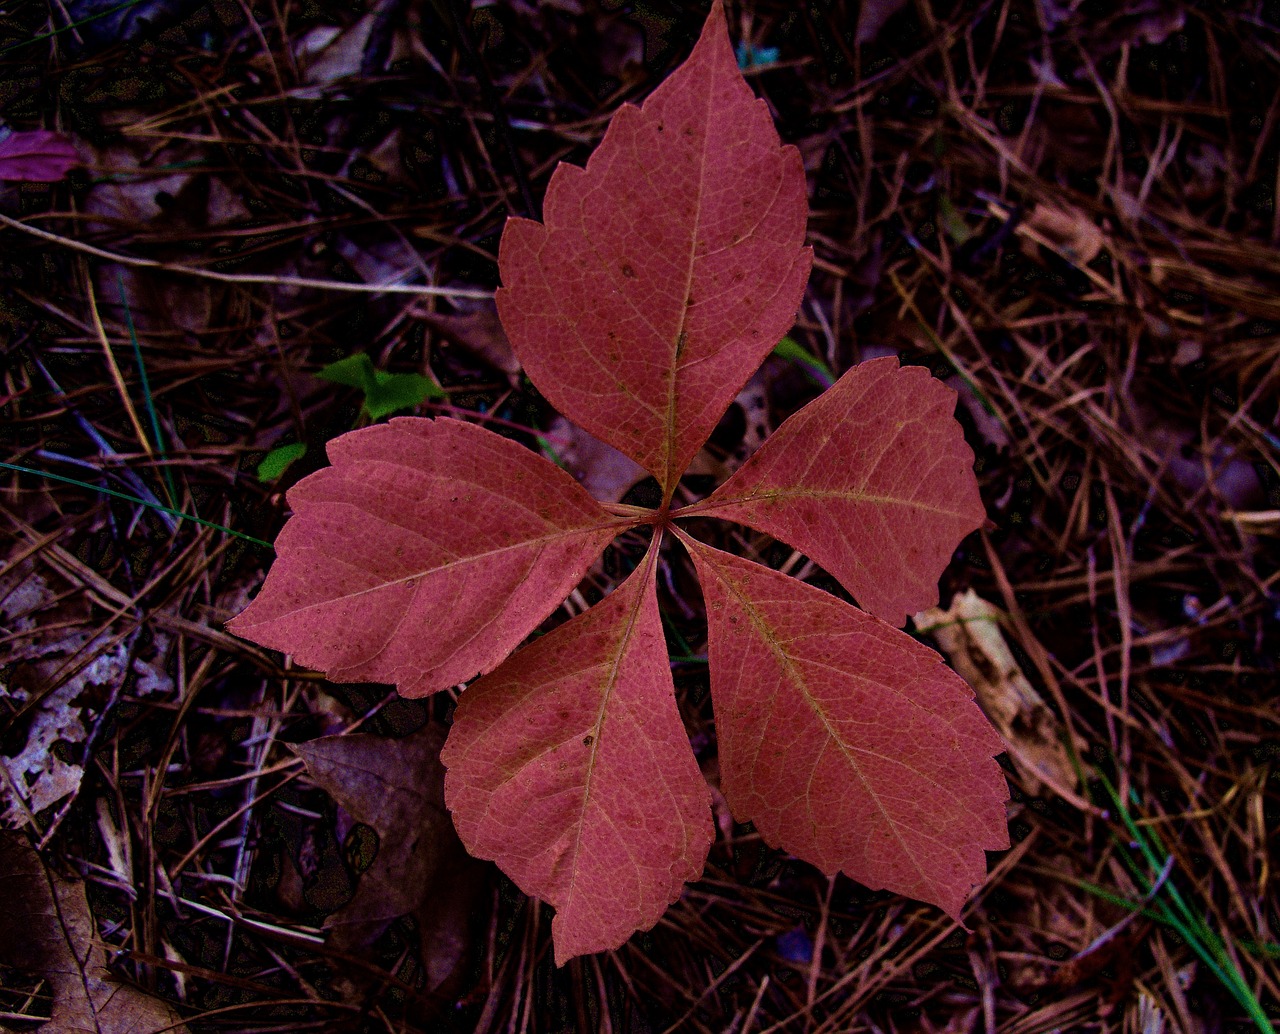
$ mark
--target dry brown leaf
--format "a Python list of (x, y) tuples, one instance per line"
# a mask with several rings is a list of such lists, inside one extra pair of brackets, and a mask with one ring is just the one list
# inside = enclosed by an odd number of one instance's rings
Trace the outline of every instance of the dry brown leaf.
[(515, 385), (521, 368), (502, 327), (493, 303), (485, 303), (471, 312), (448, 314), (425, 312), (420, 314), (425, 323), (449, 341), (463, 348), (506, 375), (510, 382)]
[(358, 953), (374, 942), (392, 921), (407, 914), (415, 918), (421, 940), (420, 957), (426, 970), (425, 990), (430, 996), (445, 997), (464, 973), (470, 945), (469, 920), (483, 885), (484, 867), (468, 856), (458, 839), (443, 799), (444, 770), (438, 758), (445, 731), (430, 725), (400, 740), (366, 734), (326, 736), (290, 747), (304, 761), (311, 779), (333, 797), (356, 821), (372, 828), (378, 835), (376, 854), (360, 878), (354, 898), (326, 919), (333, 947)]
[(48, 980), (53, 990), (53, 1010), (48, 1029), (63, 1034), (152, 1034), (162, 1031), (184, 1034), (188, 1029), (174, 1009), (166, 1002), (116, 980), (106, 965), (106, 954), (100, 945), (83, 884), (63, 879), (47, 869), (34, 849), (18, 834), (0, 830), (0, 883), (5, 887), (4, 908), (0, 910), (0, 963)]
[(971, 589), (956, 595), (949, 609), (933, 608), (914, 615), (918, 631), (932, 636), (950, 659), (952, 666), (974, 689), (980, 706), (1005, 741), (1030, 794), (1042, 783), (1074, 790), (1078, 780), (1062, 738), (1059, 721), (1021, 671), (1000, 630), (1001, 612)]

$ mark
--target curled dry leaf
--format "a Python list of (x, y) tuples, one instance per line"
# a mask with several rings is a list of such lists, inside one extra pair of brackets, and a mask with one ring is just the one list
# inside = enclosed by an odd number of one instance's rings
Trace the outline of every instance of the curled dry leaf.
[(1060, 204), (1039, 203), (1035, 206), (1019, 228), (1019, 233), (1024, 239), (1046, 246), (1077, 267), (1083, 267), (1095, 259), (1104, 247), (1105, 239), (1102, 230), (1092, 219), (1078, 209)]
[[(709, 797), (678, 715), (655, 591), (663, 541), (674, 533), (691, 551), (709, 608), (712, 687), (728, 804), (738, 820), (753, 819), (766, 840), (824, 868), (936, 903), (954, 916), (985, 873), (984, 851), (1006, 848), (1003, 777), (992, 756), (1001, 746), (964, 685), (932, 653), (890, 624), (937, 600), (935, 582), (959, 540), (984, 521), (969, 449), (953, 417), (956, 395), (921, 369), (902, 369), (891, 359), (862, 364), (786, 423), (708, 500), (671, 512), (674, 489), (735, 395), (792, 323), (810, 268), (803, 168), (739, 73), (718, 1), (689, 60), (638, 108), (622, 107), (585, 169), (560, 165), (547, 191), (545, 224), (509, 219), (500, 248), (499, 314), (528, 376), (566, 417), (631, 458), (661, 483), (658, 509), (604, 507), (554, 465), (488, 430), (450, 420), (402, 419), (330, 442), (331, 465), (288, 492), (294, 514), (277, 541), (279, 557), (259, 597), (230, 627), (340, 678), (397, 682), (403, 694), (420, 695), (487, 672), (463, 694), (444, 750), (446, 799), (462, 841), (474, 855), (494, 859), (523, 890), (553, 904), (556, 961), (621, 945), (634, 930), (651, 927), (702, 867), (714, 832)], [(677, 522), (689, 517), (725, 517), (773, 534), (809, 554), (840, 580), (863, 610), (769, 570), (693, 542)], [(650, 527), (653, 540), (638, 568), (603, 601), (502, 660), (563, 599), (618, 532)]]
[(83, 883), (66, 880), (47, 869), (34, 849), (17, 833), (0, 830), (0, 883), (4, 888), (4, 908), (0, 910), (0, 964), (47, 979), (53, 989), (53, 1009), (49, 1028), (63, 1034), (187, 1034), (181, 1017), (166, 1002), (120, 982), (107, 969), (105, 952), (99, 944)]

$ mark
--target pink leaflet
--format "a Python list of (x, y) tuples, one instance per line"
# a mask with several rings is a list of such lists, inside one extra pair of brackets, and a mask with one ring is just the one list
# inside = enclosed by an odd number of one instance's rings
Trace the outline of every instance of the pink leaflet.
[(883, 888), (936, 904), (955, 918), (973, 887), (986, 876), (984, 850), (1007, 849), (1004, 777), (993, 757), (1004, 745), (976, 705), (972, 690), (931, 650), (886, 623), (800, 581), (678, 535), (692, 554), (706, 601), (709, 627), (709, 659), (723, 792), (736, 820), (753, 822), (766, 842), (815, 864), (830, 876), (839, 870), (874, 889)]
[(79, 164), (80, 158), (70, 139), (61, 133), (43, 130), (12, 132), (0, 145), (0, 180), (43, 182), (55, 182), (62, 179), (73, 165)]
[(895, 357), (867, 361), (849, 370), (829, 390), (786, 420), (749, 460), (708, 499), (684, 509), (678, 515), (706, 515), (739, 522), (776, 537), (808, 555), (840, 581), (862, 608), (899, 627), (913, 613), (938, 603), (937, 581), (961, 539), (984, 523), (985, 512), (972, 471), (974, 457), (953, 414), (956, 394), (921, 367), (899, 367)]
[(691, 751), (677, 707), (655, 593), (656, 541), (639, 569), (601, 603), (535, 641), (463, 692), (444, 751), (446, 801), (462, 840), (473, 855), (496, 861), (522, 890), (554, 905), (553, 936), (557, 965), (579, 955), (620, 947), (635, 930), (652, 928), (688, 880), (699, 878), (714, 834), (708, 790)]
[(584, 169), (562, 163), (552, 176), (545, 200), (545, 225), (526, 219), (508, 219), (499, 250), (503, 286), (496, 294), (501, 320), (530, 378), (561, 413), (641, 464), (670, 491), (740, 388), (794, 320), (812, 262), (812, 250), (802, 246), (807, 216), (805, 176), (798, 150), (780, 143), (764, 102), (755, 98), (738, 70), (718, 0), (689, 59), (655, 90), (640, 108), (622, 105)]
[(287, 493), (294, 513), (276, 540), (277, 558), (258, 597), (227, 626), (234, 634), (288, 653), (336, 680), (396, 683), (403, 696), (420, 696), (457, 684), (496, 665), (567, 596), (615, 534), (628, 523), (603, 512), (569, 475), (520, 445), (484, 429), (457, 420), (404, 417), (342, 435), (327, 445), (331, 465), (304, 479)]

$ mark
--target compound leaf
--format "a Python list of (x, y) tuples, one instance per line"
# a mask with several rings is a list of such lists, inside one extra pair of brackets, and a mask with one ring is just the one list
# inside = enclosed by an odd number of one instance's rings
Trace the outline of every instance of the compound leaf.
[(723, 793), (736, 820), (753, 822), (765, 841), (813, 863), (831, 876), (839, 870), (873, 889), (883, 888), (936, 904), (954, 917), (986, 872), (984, 850), (1007, 849), (1004, 777), (993, 757), (1004, 746), (975, 703), (973, 692), (933, 651), (883, 621), (801, 581), (681, 536), (694, 560), (706, 602), (709, 631), (709, 661)]
[(679, 512), (704, 514), (742, 523), (771, 535), (802, 551), (836, 577), (863, 609), (901, 627), (907, 616), (938, 603), (937, 581), (961, 539), (982, 524), (986, 516), (972, 471), (974, 456), (953, 416), (956, 394), (922, 367), (900, 367), (894, 357), (864, 361), (844, 374), (833, 387), (785, 421), (729, 480), (706, 500)]
[[(954, 916), (985, 871), (984, 849), (1005, 848), (1003, 776), (991, 756), (1003, 748), (964, 684), (930, 651), (890, 625), (936, 601), (936, 581), (956, 543), (985, 518), (950, 391), (926, 372), (879, 359), (859, 366), (786, 422), (710, 500), (669, 513), (675, 486), (739, 389), (791, 325), (809, 273), (804, 170), (797, 150), (781, 146), (764, 103), (755, 99), (737, 68), (720, 0), (715, 0), (694, 54), (638, 108), (623, 105), (585, 169), (561, 164), (550, 179), (543, 222), (509, 219), (500, 246), (499, 314), (518, 358), (537, 387), (568, 419), (653, 473), (663, 488), (659, 508), (596, 504), (570, 476), (517, 444), (459, 421), (402, 419), (330, 442), (331, 467), (302, 480), (287, 496), (296, 513), (277, 540), (280, 556), (261, 594), (231, 629), (341, 679), (392, 682), (412, 697), (488, 672), (462, 694), (444, 751), (445, 799), (464, 845), (556, 909), (552, 929), (556, 961), (620, 946), (635, 930), (651, 927), (703, 866), (713, 834), (710, 802), (676, 707), (655, 590), (659, 547), (673, 517), (718, 516), (749, 525), (799, 547), (846, 585), (864, 611), (788, 577), (688, 540), (708, 606), (709, 658), (725, 794), (738, 819), (753, 821), (767, 841), (831, 872), (937, 903)], [(651, 524), (655, 538), (641, 566), (605, 600), (504, 659), (574, 586), (617, 531)], [(376, 378), (366, 357), (337, 371), (367, 389)]]
[(727, 35), (723, 8), (716, 2), (691, 56), (638, 107), (621, 106), (585, 169), (562, 163), (552, 176), (545, 198), (545, 223), (509, 218), (500, 245), (501, 288), (496, 295), (501, 320), (526, 371), (543, 394), (566, 416), (647, 468), (669, 493), (740, 388), (793, 322), (811, 268), (812, 250), (803, 246), (807, 209), (805, 175), (798, 150), (781, 145), (764, 101), (756, 99), (742, 77)]
[(404, 417), (339, 436), (327, 445), (331, 465), (302, 480), (286, 494), (294, 513), (276, 540), (277, 558), (258, 597), (227, 628), (262, 645), (293, 653), (300, 662), (323, 671), (335, 680), (395, 683), (404, 696), (420, 696), (461, 682), (496, 665), (567, 596), (625, 521), (610, 516), (566, 473), (515, 442), (458, 420)]
[(446, 766), (445, 797), (462, 840), (472, 854), (496, 861), (521, 889), (556, 907), (552, 930), (557, 964), (577, 955), (619, 947), (636, 930), (652, 927), (688, 881), (700, 876), (714, 834), (708, 789), (702, 778), (677, 709), (655, 590), (656, 542), (640, 567), (601, 603), (540, 638), (463, 692), (442, 758)]

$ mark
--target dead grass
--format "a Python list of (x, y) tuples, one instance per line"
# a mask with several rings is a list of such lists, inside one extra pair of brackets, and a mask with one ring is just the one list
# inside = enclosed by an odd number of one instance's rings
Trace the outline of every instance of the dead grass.
[[(838, 373), (859, 359), (894, 351), (955, 384), (994, 528), (964, 543), (942, 594), (971, 587), (1007, 614), (1001, 630), (1084, 776), (1056, 789), (1011, 770), (1013, 850), (998, 857), (961, 930), (932, 908), (819, 876), (724, 817), (707, 873), (654, 929), (615, 954), (551, 966), (548, 915), (493, 871), (448, 993), (427, 994), (409, 930), (395, 925), (363, 954), (336, 953), (319, 929), (356, 879), (342, 849), (351, 827), (283, 745), (354, 725), (394, 736), (448, 718), (449, 702), (405, 703), (379, 687), (333, 686), (221, 630), (261, 581), (270, 551), (170, 513), (175, 510), (270, 541), (286, 516), (282, 488), (321, 464), (323, 443), (361, 420), (353, 393), (312, 376), (326, 362), (366, 349), (381, 369), (433, 373), (450, 398), (420, 411), (484, 411), (500, 429), (548, 428), (549, 412), (519, 380), (481, 317), (443, 336), (439, 316), (472, 313), (496, 280), (495, 249), (505, 216), (534, 209), (557, 160), (583, 161), (619, 101), (641, 98), (684, 53), (704, 14), (698, 6), (501, 3), (472, 10), (462, 46), (447, 4), (302, 5), (211, 0), (178, 6), (124, 44), (113, 16), (53, 35), (44, 5), (18, 4), (0, 19), (0, 114), (17, 128), (59, 127), (77, 135), (89, 164), (64, 185), (0, 185), (0, 324), (4, 329), (4, 461), (95, 485), (93, 490), (6, 469), (0, 507), (10, 546), (0, 579), (2, 751), (53, 803), (8, 814), (60, 871), (82, 875), (118, 977), (178, 1003), (192, 1030), (777, 1031), (1250, 1031), (1280, 1016), (1274, 847), (1280, 644), (1280, 346), (1280, 15), (1273, 3), (908, 3), (872, 43), (855, 43), (856, 5), (729, 4), (734, 32), (781, 55), (751, 76), (809, 169), (817, 263), (796, 337)], [(714, 777), (714, 741), (692, 591), (670, 611), (692, 659), (676, 666), (695, 746)], [(0, 1022), (24, 1031), (49, 1010), (47, 986), (0, 972)], [(817, 390), (796, 368), (774, 362), (762, 382), (773, 426)], [(309, 447), (278, 484), (259, 485), (253, 473), (265, 450), (290, 441)], [(753, 430), (725, 425), (720, 458)], [(602, 569), (586, 595), (612, 584)]]

